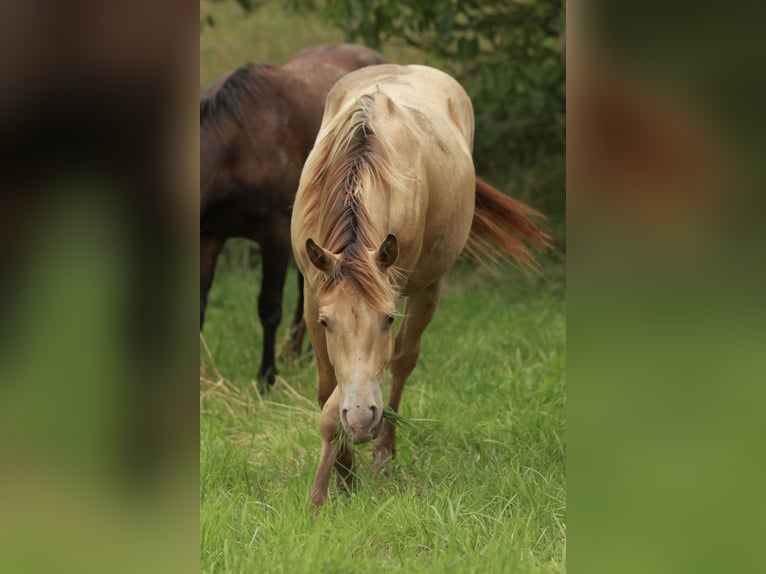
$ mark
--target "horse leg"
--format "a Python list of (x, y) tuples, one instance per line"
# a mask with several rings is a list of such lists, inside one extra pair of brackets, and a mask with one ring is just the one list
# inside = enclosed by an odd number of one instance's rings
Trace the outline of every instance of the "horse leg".
[(209, 291), (213, 280), (217, 259), (226, 240), (202, 234), (200, 236), (200, 330), (202, 330)]
[(263, 348), (261, 362), (258, 375), (258, 388), (263, 394), (267, 389), (267, 384), (273, 386), (277, 372), (275, 362), (275, 343), (277, 330), (282, 318), (282, 301), (283, 291), (289, 259), (289, 246), (274, 245), (272, 249), (262, 249), (262, 283), (258, 301), (258, 312), (263, 331)]
[(326, 501), (330, 475), (334, 466), (338, 473), (338, 485), (346, 491), (352, 486), (353, 474), (353, 450), (349, 440), (341, 447), (338, 442), (339, 406), (339, 395), (334, 370), (328, 358), (324, 329), (318, 324), (318, 310), (315, 302), (309, 295), (305, 299), (305, 322), (311, 343), (315, 351), (318, 380), (318, 401), (322, 411), (320, 419), (320, 434), (322, 447), (319, 464), (310, 492), (310, 500), (313, 505), (320, 506)]
[[(341, 445), (339, 445), (339, 450), (334, 465), (337, 474), (336, 483), (339, 490), (347, 493), (351, 491), (354, 483), (353, 449), (351, 441), (346, 441)], [(339, 437), (335, 437), (336, 444), (339, 444)], [(338, 416), (338, 408), (336, 407), (335, 415)], [(336, 432), (337, 430), (337, 421), (336, 423)]]
[[(441, 281), (437, 281), (422, 291), (408, 297), (405, 306), (404, 319), (395, 340), (394, 356), (391, 364), (392, 382), (388, 405), (393, 411), (398, 412), (400, 402), (405, 382), (417, 363), (420, 349), (421, 337), (434, 314), (439, 298), (441, 287)], [(388, 460), (395, 455), (395, 426), (388, 420), (384, 418), (382, 428), (373, 448), (374, 461), (371, 470), (372, 474), (377, 474), (384, 469)]]
[(319, 463), (310, 492), (310, 501), (313, 506), (321, 506), (327, 501), (329, 482), (333, 467), (338, 471), (338, 486), (343, 490), (348, 491), (352, 485), (353, 469), (353, 452), (351, 443), (347, 440), (343, 445), (339, 444), (338, 426), (340, 421), (339, 412), (339, 395), (337, 386), (323, 406), (320, 421), (320, 432), (322, 447)]
[(298, 299), (295, 312), (291, 326), (289, 340), (284, 352), (285, 357), (298, 357), (301, 353), (302, 344), (306, 331), (306, 327), (304, 319), (304, 279), (302, 274), (298, 270), (297, 274), (298, 288)]

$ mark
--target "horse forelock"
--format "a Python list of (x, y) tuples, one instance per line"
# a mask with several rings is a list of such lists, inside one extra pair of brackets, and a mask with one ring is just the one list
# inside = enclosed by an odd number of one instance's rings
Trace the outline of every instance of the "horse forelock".
[(396, 271), (390, 268), (387, 272), (381, 271), (373, 259), (372, 252), (363, 247), (358, 242), (348, 246), (343, 252), (331, 272), (326, 275), (319, 289), (320, 295), (328, 293), (342, 284), (349, 286), (364, 300), (371, 309), (380, 311), (389, 312), (392, 304), (397, 299), (398, 293), (395, 284)]
[(307, 212), (315, 221), (305, 222), (318, 231), (319, 243), (326, 249), (340, 256), (335, 268), (326, 277), (321, 289), (327, 291), (346, 280), (373, 308), (387, 309), (395, 295), (395, 288), (389, 273), (380, 272), (371, 255), (378, 246), (371, 215), (366, 205), (367, 198), (374, 193), (390, 194), (393, 188), (403, 187), (403, 179), (388, 162), (387, 143), (384, 131), (375, 129), (373, 113), (376, 94), (363, 96), (352, 106), (334, 118), (326, 127), (315, 148), (315, 161), (311, 163), (307, 189), (311, 191), (306, 199), (312, 204)]

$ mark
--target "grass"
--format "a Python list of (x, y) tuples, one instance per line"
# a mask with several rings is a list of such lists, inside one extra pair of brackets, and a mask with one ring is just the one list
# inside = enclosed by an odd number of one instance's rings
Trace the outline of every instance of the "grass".
[[(424, 336), (420, 362), (409, 380), (400, 411), (407, 424), (398, 425), (397, 457), (388, 476), (374, 479), (369, 473), (372, 458), (371, 445), (355, 446), (358, 477), (355, 492), (345, 496), (331, 485), (329, 502), (316, 517), (309, 510), (307, 496), (319, 456), (318, 409), (315, 400), (315, 370), (310, 356), (288, 364), (280, 362), (280, 380), (264, 398), (254, 390), (261, 333), (256, 312), (258, 269), (222, 268), (211, 292), (202, 356), (200, 395), (201, 563), (202, 572), (358, 572), (373, 568), (388, 572), (562, 572), (565, 568), (565, 438), (564, 434), (565, 370), (564, 308), (560, 270), (548, 268), (549, 281), (521, 278), (511, 270), (495, 276), (464, 263), (452, 273), (433, 322)], [(286, 288), (286, 317), (294, 307), (295, 283), (291, 275)]]

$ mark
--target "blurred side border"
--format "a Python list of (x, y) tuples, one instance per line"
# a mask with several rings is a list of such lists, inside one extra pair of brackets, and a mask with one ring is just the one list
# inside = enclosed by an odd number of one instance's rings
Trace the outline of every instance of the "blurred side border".
[(13, 0), (0, 5), (0, 152), (0, 432), (2, 438), (0, 570), (17, 572), (194, 571), (198, 562), (198, 407), (192, 384), (199, 364), (193, 308), (196, 302), (198, 194), (198, 131), (196, 119), (199, 45), (198, 7), (179, 0), (120, 2)]
[(568, 404), (568, 567), (573, 572), (693, 572), (750, 571), (760, 566), (757, 526), (765, 508), (759, 482), (764, 470), (759, 441), (763, 435), (764, 369), (763, 238), (761, 220), (763, 201), (763, 81), (759, 74), (758, 23), (763, 21), (763, 9), (748, 4), (591, 2), (571, 4), (567, 22)]

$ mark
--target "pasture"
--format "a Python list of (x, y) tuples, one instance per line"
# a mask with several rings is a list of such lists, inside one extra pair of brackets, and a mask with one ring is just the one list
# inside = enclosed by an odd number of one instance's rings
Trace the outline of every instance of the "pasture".
[[(314, 360), (307, 356), (288, 365), (280, 361), (280, 380), (265, 398), (257, 394), (255, 379), (261, 338), (256, 309), (258, 270), (234, 266), (223, 268), (210, 296), (208, 321), (201, 346), (200, 421), (200, 473), (201, 571), (207, 572), (424, 572), (562, 572), (565, 568), (565, 318), (562, 269), (553, 264), (545, 266), (546, 279), (525, 278), (510, 269), (494, 275), (463, 260), (450, 274), (440, 306), (424, 337), (420, 361), (405, 390), (400, 413), (412, 423), (399, 425), (397, 456), (388, 477), (370, 477), (371, 444), (356, 446), (358, 483), (352, 495), (339, 494), (331, 484), (329, 503), (314, 517), (308, 507), (308, 492), (319, 456), (318, 413)], [(286, 285), (285, 312), (291, 312), (295, 298), (294, 268)]]

